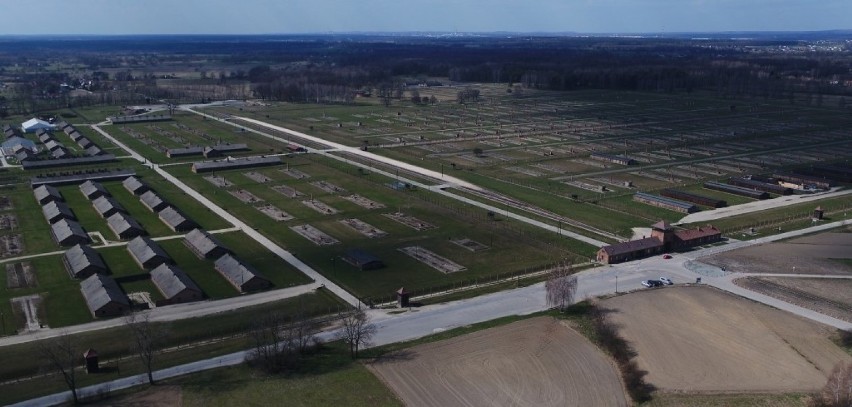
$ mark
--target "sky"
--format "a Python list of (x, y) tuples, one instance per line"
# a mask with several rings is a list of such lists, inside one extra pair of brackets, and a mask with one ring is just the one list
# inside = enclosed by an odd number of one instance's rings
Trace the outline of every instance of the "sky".
[(144, 34), (267, 34), (353, 32), (497, 32), (658, 33), (675, 32), (760, 31), (811, 31), (852, 28), (852, 0), (0, 0), (0, 35), (86, 34), (105, 35)]

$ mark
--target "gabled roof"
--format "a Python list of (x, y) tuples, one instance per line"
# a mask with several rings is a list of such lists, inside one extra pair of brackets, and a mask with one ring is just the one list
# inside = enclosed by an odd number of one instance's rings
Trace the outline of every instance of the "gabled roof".
[(76, 217), (67, 204), (61, 201), (51, 201), (42, 206), (43, 216), (50, 222), (54, 222), (60, 219), (65, 219), (76, 220)]
[(84, 136), (76, 139), (76, 141), (81, 148), (87, 148), (95, 144), (91, 141), (91, 140)]
[(85, 153), (90, 156), (93, 156), (105, 154), (104, 150), (102, 150), (99, 146), (92, 144), (94, 145), (92, 145), (85, 149)]
[(619, 255), (644, 250), (650, 249), (663, 246), (663, 242), (654, 237), (649, 237), (647, 238), (624, 242), (616, 243), (612, 245), (602, 247), (600, 250), (602, 250), (610, 256)]
[(122, 183), (127, 190), (136, 195), (139, 195), (149, 190), (149, 187), (145, 183), (135, 176), (131, 176), (123, 180)]
[(44, 142), (46, 148), (50, 151), (56, 150), (56, 149), (60, 148), (64, 148), (64, 145), (56, 140), (51, 139)]
[(18, 161), (21, 162), (35, 159), (35, 154), (31, 151), (27, 149), (23, 149), (23, 150), (18, 151), (15, 155)]
[(146, 206), (153, 211), (161, 210), (163, 207), (169, 204), (159, 196), (156, 192), (150, 190), (140, 195), (140, 201)]
[(154, 268), (150, 273), (152, 282), (156, 285), (166, 299), (170, 299), (186, 290), (197, 291), (199, 294), (203, 292), (188, 275), (179, 268), (170, 264), (164, 263)]
[(203, 256), (207, 256), (207, 254), (219, 248), (220, 248), (226, 252), (229, 251), (220, 242), (207, 232), (200, 229), (194, 229), (185, 235), (185, 242), (189, 245), (192, 250)]
[(109, 196), (109, 193), (100, 183), (89, 180), (81, 184), (79, 188), (84, 195), (90, 199), (92, 199), (100, 195), (104, 195)]
[(348, 261), (353, 263), (359, 266), (374, 262), (381, 262), (381, 259), (363, 250), (354, 248), (347, 250), (344, 254), (344, 258)]
[(97, 198), (92, 201), (93, 206), (98, 213), (103, 217), (109, 216), (116, 211), (121, 212), (126, 212), (123, 206), (116, 201), (111, 197), (106, 196), (102, 196)]
[(155, 242), (149, 238), (141, 236), (138, 236), (128, 242), (127, 248), (140, 265), (144, 265), (153, 259), (159, 258), (162, 262), (172, 262), (170, 256)]
[(32, 190), (37, 201), (41, 202), (45, 198), (51, 197), (56, 200), (64, 201), (62, 196), (58, 189), (52, 186), (48, 185), (42, 185)]
[(168, 226), (174, 230), (183, 229), (188, 229), (198, 227), (195, 223), (188, 219), (180, 212), (176, 208), (169, 206), (158, 213), (159, 218)]
[(77, 244), (64, 253), (65, 264), (69, 267), (69, 271), (74, 277), (78, 277), (80, 273), (85, 270), (93, 268), (105, 272), (107, 269), (106, 265), (98, 252), (87, 245)]
[(117, 235), (121, 235), (129, 231), (135, 231), (141, 233), (145, 233), (144, 228), (133, 218), (121, 212), (117, 212), (107, 218), (108, 225), (113, 232)]
[(721, 236), (721, 231), (717, 228), (711, 225), (700, 227), (693, 229), (681, 230), (675, 232), (675, 236), (679, 239), (683, 241), (688, 241), (702, 238), (712, 236)]
[(666, 231), (671, 230), (672, 230), (672, 226), (670, 224), (663, 220), (662, 220), (650, 226), (654, 229)]
[(67, 238), (75, 237), (85, 241), (90, 241), (90, 239), (83, 228), (78, 222), (71, 220), (63, 219), (51, 225), (51, 232), (56, 239), (57, 243), (61, 244), (66, 241)]
[(62, 147), (60, 147), (51, 152), (51, 156), (55, 159), (62, 159), (70, 156), (70, 154), (66, 148)]
[(28, 120), (22, 124), (22, 128), (26, 131), (34, 131), (41, 128), (47, 129), (51, 129), (54, 127), (50, 123), (36, 118), (31, 118), (33, 119)]
[(0, 145), (3, 148), (7, 150), (17, 150), (16, 146), (21, 146), (24, 148), (31, 150), (35, 149), (36, 145), (33, 141), (23, 137), (18, 136), (14, 136), (9, 138)]
[(228, 253), (216, 260), (214, 264), (215, 268), (235, 286), (240, 287), (254, 278), (259, 278), (266, 280), (258, 271), (249, 265), (244, 263)]
[(129, 307), (130, 302), (115, 280), (102, 274), (95, 274), (81, 282), (81, 290), (89, 308), (93, 313), (100, 309), (111, 302), (115, 302)]

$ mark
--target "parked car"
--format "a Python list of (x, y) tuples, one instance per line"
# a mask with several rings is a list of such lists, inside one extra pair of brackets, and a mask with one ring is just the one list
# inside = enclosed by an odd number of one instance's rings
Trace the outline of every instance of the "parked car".
[(659, 280), (660, 281), (664, 284), (667, 285), (673, 285), (673, 284), (672, 280), (666, 277), (660, 277)]
[(673, 257), (669, 254), (664, 254), (663, 257), (663, 259), (670, 259)]
[(655, 280), (651, 279), (653, 280), (645, 280), (641, 282), (642, 285), (646, 287), (659, 287), (664, 285), (665, 284), (661, 281), (659, 280)]
[(650, 280), (644, 280), (640, 283), (644, 286), (647, 287), (652, 287), (652, 283), (651, 285)]

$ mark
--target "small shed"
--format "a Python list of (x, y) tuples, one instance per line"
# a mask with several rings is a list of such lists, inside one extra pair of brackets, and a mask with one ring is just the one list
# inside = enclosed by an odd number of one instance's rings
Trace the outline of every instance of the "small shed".
[(95, 350), (90, 348), (82, 354), (85, 361), (87, 373), (97, 373), (99, 370), (99, 364), (98, 355)]
[(410, 292), (406, 291), (404, 287), (402, 287), (396, 292), (397, 296), (398, 306), (400, 308), (405, 308), (410, 306)]
[(363, 271), (366, 270), (372, 270), (385, 267), (385, 264), (377, 257), (360, 249), (354, 248), (346, 251), (341, 258), (348, 263), (358, 268)]
[(815, 208), (813, 214), (813, 219), (818, 220), (822, 220), (824, 216), (824, 212), (820, 205), (819, 206)]

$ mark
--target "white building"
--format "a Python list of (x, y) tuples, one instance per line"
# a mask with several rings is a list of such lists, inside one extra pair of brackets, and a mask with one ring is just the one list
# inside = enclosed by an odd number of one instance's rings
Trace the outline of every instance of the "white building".
[(24, 132), (31, 133), (35, 132), (40, 129), (42, 129), (50, 131), (54, 130), (54, 126), (47, 122), (36, 118), (33, 118), (23, 123), (22, 124), (22, 129)]

